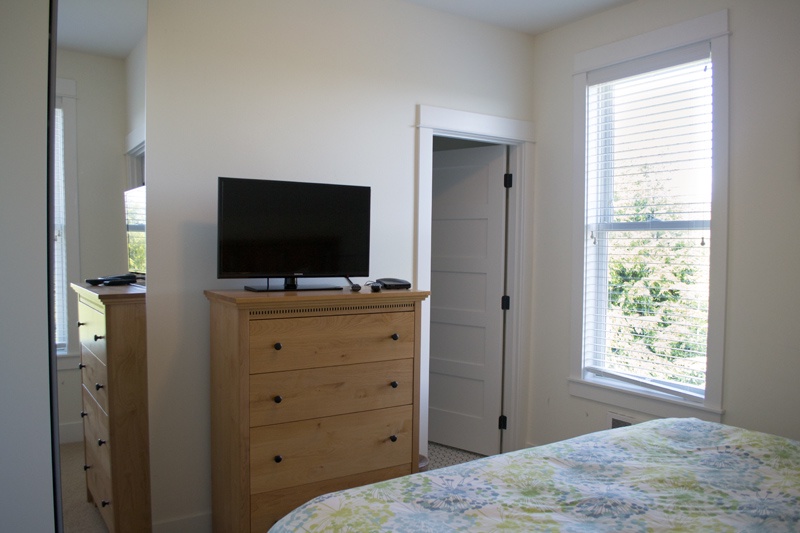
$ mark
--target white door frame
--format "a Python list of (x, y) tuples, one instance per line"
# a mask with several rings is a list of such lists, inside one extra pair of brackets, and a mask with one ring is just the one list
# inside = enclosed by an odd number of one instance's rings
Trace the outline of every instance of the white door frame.
[[(431, 290), (431, 245), (433, 136), (440, 136), (509, 145), (509, 168), (514, 177), (509, 199), (508, 212), (509, 227), (507, 251), (508, 257), (507, 292), (511, 297), (511, 307), (508, 313), (505, 337), (506, 362), (504, 376), (504, 413), (510, 422), (503, 438), (503, 452), (522, 448), (526, 439), (530, 327), (523, 327), (529, 323), (531, 295), (532, 262), (529, 252), (526, 220), (532, 220), (532, 202), (527, 198), (533, 173), (534, 145), (534, 130), (532, 122), (523, 121), (423, 105), (417, 107), (417, 223), (416, 256), (414, 278), (416, 287), (421, 290)], [(428, 440), (429, 374), (430, 352), (430, 300), (426, 299), (422, 304), (420, 404), (420, 453), (427, 456)]]

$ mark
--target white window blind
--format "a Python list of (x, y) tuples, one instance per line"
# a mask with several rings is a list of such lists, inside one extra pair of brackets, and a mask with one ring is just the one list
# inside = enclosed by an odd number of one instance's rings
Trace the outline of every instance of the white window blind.
[(55, 129), (54, 166), (55, 170), (54, 191), (54, 232), (53, 253), (54, 263), (53, 268), (54, 312), (56, 343), (57, 350), (63, 351), (67, 348), (68, 334), (68, 308), (67, 293), (68, 289), (67, 266), (66, 233), (66, 208), (64, 157), (64, 113), (62, 107), (57, 107), (55, 111)]
[(70, 290), (70, 282), (77, 282), (80, 276), (78, 227), (76, 113), (76, 88), (74, 80), (59, 79), (56, 84), (57, 95), (54, 122), (55, 131), (53, 153), (54, 160), (53, 197), (53, 263), (51, 271), (54, 308), (53, 314), (57, 353), (61, 355), (74, 355), (79, 353), (76, 316), (77, 312), (76, 294)]
[(702, 400), (705, 392), (708, 327), (711, 231), (713, 90), (711, 58), (708, 44), (637, 63), (627, 64), (588, 75), (586, 119), (586, 187), (583, 324), (583, 371), (690, 400)]

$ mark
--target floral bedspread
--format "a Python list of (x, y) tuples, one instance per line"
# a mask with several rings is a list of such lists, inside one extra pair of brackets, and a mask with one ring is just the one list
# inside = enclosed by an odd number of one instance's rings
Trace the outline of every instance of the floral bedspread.
[(276, 524), (270, 532), (373, 531), (426, 533), (430, 532), (549, 531), (582, 532), (611, 531), (800, 532), (800, 442), (694, 419), (663, 419), (582, 436), (557, 443), (494, 456), (468, 463), (320, 496), (295, 510)]

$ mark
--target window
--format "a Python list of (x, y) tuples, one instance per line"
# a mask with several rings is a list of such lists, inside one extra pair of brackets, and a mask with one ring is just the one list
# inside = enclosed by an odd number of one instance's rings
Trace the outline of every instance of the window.
[(64, 176), (64, 113), (62, 107), (55, 107), (55, 155), (54, 160), (55, 170), (54, 197), (54, 241), (53, 245), (54, 271), (54, 314), (56, 341), (56, 347), (59, 352), (66, 351), (68, 336), (66, 325), (68, 321), (67, 304), (67, 291), (66, 238)]
[(76, 142), (76, 114), (75, 81), (58, 79), (56, 92), (54, 164), (55, 174), (53, 187), (54, 195), (54, 237), (53, 248), (54, 266), (53, 270), (54, 316), (57, 354), (61, 355), (78, 353), (76, 306), (75, 296), (69, 286), (70, 282), (79, 280), (78, 243)]
[(142, 141), (127, 152), (126, 157), (128, 168), (128, 189), (134, 189), (145, 185), (145, 142)]
[[(576, 110), (581, 120), (576, 137), (576, 175), (582, 195), (576, 202), (576, 223), (581, 233), (576, 252), (576, 269), (579, 273), (580, 302), (574, 311), (575, 340), (571, 390), (574, 394), (662, 416), (692, 414), (694, 408), (707, 417), (721, 412), (721, 371), (726, 243), (727, 140), (726, 94), (727, 76), (727, 13), (723, 13), (646, 36), (647, 46), (661, 48), (639, 57), (629, 57), (626, 50), (642, 50), (636, 43), (593, 51), (577, 59), (576, 64), (589, 63), (589, 67), (575, 75)], [(711, 35), (694, 41), (698, 28), (710, 27)], [(602, 56), (618, 54), (610, 61)]]

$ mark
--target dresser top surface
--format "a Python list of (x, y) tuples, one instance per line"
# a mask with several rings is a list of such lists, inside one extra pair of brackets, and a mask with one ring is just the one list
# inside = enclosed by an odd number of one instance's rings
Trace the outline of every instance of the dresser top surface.
[(72, 283), (71, 285), (74, 291), (79, 295), (83, 297), (102, 301), (105, 304), (120, 302), (129, 302), (133, 300), (139, 300), (144, 301), (146, 298), (146, 287), (136, 284), (117, 286), (106, 286), (100, 285), (96, 286)]
[(427, 291), (409, 290), (383, 290), (379, 292), (372, 292), (366, 288), (359, 292), (353, 292), (346, 290), (296, 291), (256, 292), (241, 290), (207, 290), (203, 292), (210, 301), (231, 304), (240, 307), (264, 307), (285, 305), (289, 303), (296, 305), (307, 306), (344, 303), (353, 304), (364, 302), (376, 303), (381, 302), (415, 302), (424, 300), (431, 293)]

